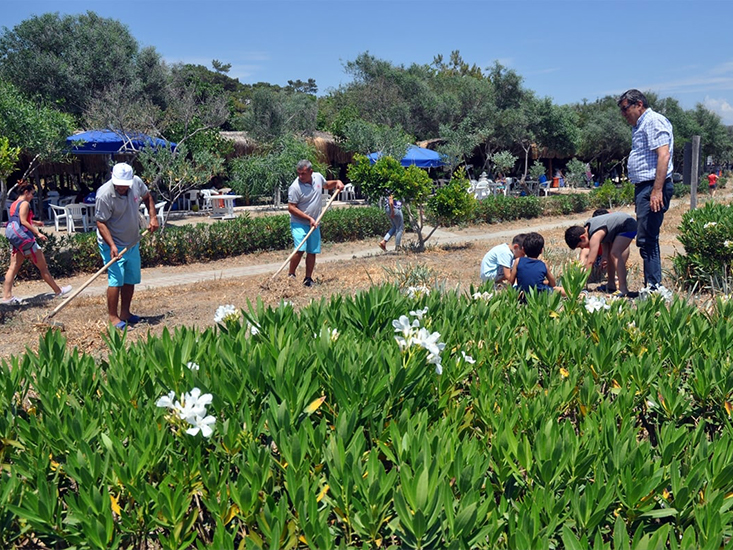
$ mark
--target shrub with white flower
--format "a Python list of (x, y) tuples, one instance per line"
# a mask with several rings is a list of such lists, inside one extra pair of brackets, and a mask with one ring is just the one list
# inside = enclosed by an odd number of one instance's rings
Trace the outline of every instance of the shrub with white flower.
[(188, 362), (187, 365), (186, 365), (189, 370), (196, 371), (200, 370), (200, 366), (196, 363), (191, 361), (192, 362)]
[(717, 224), (717, 222), (711, 221), (713, 222), (708, 222), (704, 224), (703, 228), (706, 229), (708, 229), (716, 226)]
[(251, 335), (253, 336), (259, 334), (261, 330), (261, 327), (255, 323), (252, 323), (248, 322), (248, 329)]
[(608, 310), (611, 306), (607, 304), (605, 298), (601, 297), (586, 295), (585, 300), (585, 307), (588, 312), (593, 312), (601, 310)]
[(194, 436), (201, 432), (203, 437), (207, 438), (211, 436), (213, 432), (212, 426), (216, 423), (215, 416), (207, 415), (206, 406), (212, 402), (213, 396), (209, 393), (202, 394), (200, 388), (194, 387), (191, 391), (186, 393), (181, 396), (180, 400), (176, 400), (175, 391), (171, 391), (157, 400), (156, 406), (162, 408), (166, 408), (172, 411), (170, 416), (174, 423), (184, 422), (191, 427), (184, 431), (189, 435)]
[(429, 295), (431, 290), (430, 288), (424, 285), (420, 285), (416, 286), (411, 286), (406, 289), (405, 292), (410, 299), (414, 299)]
[(672, 290), (668, 289), (663, 285), (658, 285), (655, 287), (648, 285), (639, 291), (639, 299), (643, 300), (648, 299), (654, 296), (661, 296), (664, 300), (668, 302), (672, 300), (674, 295)]
[(491, 292), (486, 291), (484, 292), (477, 292), (472, 295), (472, 298), (477, 301), (479, 300), (488, 301), (493, 297), (493, 293)]
[(217, 323), (225, 323), (230, 321), (234, 321), (238, 320), (239, 316), (239, 312), (234, 305), (228, 304), (230, 305), (223, 305), (218, 307), (215, 313), (214, 320)]
[[(469, 364), (475, 364), (476, 362), (472, 357), (472, 356), (466, 354), (465, 351), (461, 351), (462, 359), (465, 362)], [(457, 361), (460, 362), (460, 359)]]
[(727, 240), (725, 240), (724, 243), (723, 243), (726, 248), (733, 248), (733, 241)]
[(420, 320), (426, 315), (428, 311), (428, 307), (427, 306), (420, 310), (412, 310), (408, 313), (412, 316), (415, 317)]
[[(392, 324), (396, 333), (395, 340), (403, 353), (409, 352), (413, 346), (421, 347), (428, 352), (427, 359), (428, 363), (435, 365), (435, 371), (438, 375), (442, 374), (442, 366), (440, 353), (445, 347), (445, 343), (439, 341), (441, 335), (437, 332), (431, 332), (426, 328), (420, 326), (420, 319), (427, 311), (427, 307), (423, 310), (420, 310), (420, 318), (416, 318), (411, 321), (406, 315), (402, 315), (399, 319), (393, 320)], [(410, 314), (417, 315), (414, 311)]]

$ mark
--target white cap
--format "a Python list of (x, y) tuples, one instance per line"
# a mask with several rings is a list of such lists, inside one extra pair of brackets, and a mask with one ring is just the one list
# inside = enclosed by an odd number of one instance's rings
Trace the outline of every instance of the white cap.
[(133, 184), (133, 180), (134, 176), (132, 167), (125, 163), (118, 163), (113, 167), (112, 174), (112, 183), (117, 186), (131, 187)]

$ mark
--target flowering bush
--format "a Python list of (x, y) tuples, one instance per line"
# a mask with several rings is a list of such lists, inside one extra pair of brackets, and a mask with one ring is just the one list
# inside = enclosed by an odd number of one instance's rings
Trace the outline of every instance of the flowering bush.
[(258, 302), (246, 311), (224, 307), (218, 316), (225, 321), (203, 331), (181, 328), (132, 343), (119, 330), (108, 333), (109, 354), (102, 360), (68, 348), (61, 333), (48, 331), (36, 351), (0, 364), (0, 548), (432, 548), (717, 548), (730, 544), (733, 521), (730, 494), (733, 489), (733, 383), (731, 356), (733, 300), (719, 299), (705, 312), (676, 298), (604, 302), (581, 298), (585, 270), (562, 274), (569, 300), (556, 293), (529, 293), (523, 305), (511, 289), (488, 294), (433, 291), (412, 299), (392, 284), (317, 302), (297, 311), (283, 303), (271, 309)]
[(731, 285), (731, 266), (733, 262), (733, 210), (730, 206), (716, 202), (709, 202), (700, 208), (685, 213), (679, 228), (679, 240), (685, 248), (684, 254), (675, 256), (673, 260), (673, 270), (679, 284), (687, 288), (697, 287), (717, 291), (721, 290), (730, 291)]

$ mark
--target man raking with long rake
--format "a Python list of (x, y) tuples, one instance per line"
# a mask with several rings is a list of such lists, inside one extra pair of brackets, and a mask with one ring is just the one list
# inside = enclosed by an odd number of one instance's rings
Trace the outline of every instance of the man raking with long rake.
[(321, 250), (320, 220), (322, 215), (322, 189), (335, 190), (334, 194), (328, 203), (326, 209), (330, 206), (337, 194), (345, 188), (341, 180), (325, 180), (322, 174), (313, 171), (311, 162), (307, 160), (302, 160), (297, 163), (296, 169), (298, 176), (289, 188), (288, 197), (288, 208), (291, 218), (291, 231), (294, 241), (295, 249), (289, 258), (272, 278), (277, 275), (289, 261), (289, 277), (295, 278), (295, 273), (305, 251), (306, 254), (306, 266), (303, 284), (309, 287), (313, 285), (312, 276), (316, 261), (316, 256)]

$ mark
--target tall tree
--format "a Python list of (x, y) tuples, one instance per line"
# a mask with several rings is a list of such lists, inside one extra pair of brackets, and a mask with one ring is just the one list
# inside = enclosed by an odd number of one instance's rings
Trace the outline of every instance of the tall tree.
[[(0, 81), (0, 135), (8, 139), (9, 147), (17, 147), (33, 158), (23, 177), (28, 177), (40, 162), (60, 160), (66, 155), (66, 139), (73, 131), (73, 119), (68, 115), (54, 110), (41, 101), (28, 99), (9, 83)], [(4, 204), (8, 192), (4, 178), (0, 188), (0, 204)]]
[[(5, 28), (0, 36), (0, 75), (27, 95), (39, 94), (45, 99), (57, 104), (62, 110), (77, 115), (83, 112), (91, 98), (112, 84), (118, 83), (131, 85), (139, 82), (137, 67), (139, 47), (126, 26), (116, 20), (103, 18), (90, 11), (81, 15), (61, 15), (55, 13), (33, 16), (10, 29)], [(149, 55), (144, 61), (150, 62)]]

